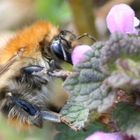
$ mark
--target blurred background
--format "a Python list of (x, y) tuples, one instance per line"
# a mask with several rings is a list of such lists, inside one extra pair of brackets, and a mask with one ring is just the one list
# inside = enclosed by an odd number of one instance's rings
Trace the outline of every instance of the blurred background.
[[(106, 39), (108, 35), (108, 31), (107, 31), (105, 19), (108, 12), (113, 5), (120, 3), (125, 3), (130, 5), (136, 11), (136, 16), (140, 19), (140, 0), (0, 0), (0, 46), (3, 46), (10, 38), (14, 36), (16, 31), (28, 26), (34, 22), (38, 20), (47, 20), (51, 22), (60, 28), (69, 30), (76, 33), (78, 35), (82, 35), (83, 33), (87, 33), (93, 36), (98, 40), (102, 40)], [(34, 128), (30, 130), (24, 131), (20, 131), (9, 125), (5, 120), (0, 114), (0, 140), (54, 140), (55, 135), (59, 131), (55, 129), (55, 125), (51, 123), (47, 123), (43, 129), (38, 129)], [(55, 140), (61, 140), (58, 136)], [(75, 133), (72, 130), (71, 133)], [(81, 134), (84, 135), (84, 132)]]

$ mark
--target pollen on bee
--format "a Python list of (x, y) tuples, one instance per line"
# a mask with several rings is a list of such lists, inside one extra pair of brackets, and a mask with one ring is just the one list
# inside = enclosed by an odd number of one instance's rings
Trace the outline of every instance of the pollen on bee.
[(45, 21), (39, 21), (37, 22), (31, 26), (24, 29), (18, 32), (17, 33), (13, 38), (8, 41), (4, 48), (0, 49), (0, 56), (3, 56), (0, 59), (0, 64), (5, 64), (11, 58), (16, 54), (18, 53), (20, 49), (24, 48), (24, 52), (23, 52), (22, 56), (27, 57), (32, 57), (37, 55), (39, 51), (39, 44), (42, 40), (46, 39), (49, 43), (58, 33), (58, 29), (50, 23)]
[(12, 118), (11, 120), (9, 117), (8, 122), (8, 124), (13, 127), (16, 128), (17, 131), (27, 131), (31, 130), (31, 124), (30, 126), (29, 122), (27, 122), (27, 121), (23, 123), (24, 122), (22, 122), (16, 118)]

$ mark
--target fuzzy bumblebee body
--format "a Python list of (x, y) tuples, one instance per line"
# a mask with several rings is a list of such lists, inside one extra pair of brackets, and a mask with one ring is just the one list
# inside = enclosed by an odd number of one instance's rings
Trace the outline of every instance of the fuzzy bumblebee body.
[(59, 119), (59, 117), (55, 114), (47, 112), (47, 113), (43, 111), (48, 111), (52, 106), (55, 107), (54, 98), (57, 94), (55, 88), (54, 81), (56, 78), (55, 76), (51, 76), (48, 72), (52, 73), (57, 70), (58, 71), (62, 69), (57, 62), (59, 62), (59, 58), (56, 56), (62, 56), (63, 61), (71, 61), (70, 55), (71, 51), (70, 45), (71, 41), (67, 41), (66, 34), (62, 33), (60, 37), (60, 31), (54, 26), (47, 22), (42, 21), (35, 23), (32, 27), (26, 28), (22, 31), (18, 32), (16, 36), (9, 41), (6, 45), (0, 49), (0, 108), (1, 110), (9, 120), (19, 122), (17, 125), (30, 125), (34, 125), (40, 127), (42, 127), (43, 120), (47, 115), (50, 116), (52, 115), (53, 117)]
[[(53, 26), (49, 23), (43, 22), (39, 22), (34, 25), (28, 28), (26, 28), (22, 31), (19, 32), (15, 38), (11, 39), (9, 43), (7, 43), (7, 45), (1, 49), (0, 50), (0, 66), (3, 67), (9, 63), (9, 59), (10, 61), (13, 57), (17, 57), (15, 58), (14, 58), (16, 62), (12, 63), (13, 64), (7, 69), (14, 71), (12, 72), (10, 70), (10, 78), (12, 73), (13, 76), (15, 72), (16, 75), (18, 70), (19, 71), (20, 70), (19, 66), (24, 67), (25, 63), (33, 63), (29, 61), (41, 61), (38, 59), (42, 59), (41, 48), (42, 47), (43, 47), (41, 43), (45, 43), (47, 44), (43, 44), (47, 46), (51, 41), (58, 33), (58, 29)], [(0, 82), (0, 87), (1, 87), (7, 82), (3, 82), (3, 80), (1, 80), (2, 82), (1, 84)], [(0, 73), (0, 75), (2, 79), (3, 74), (8, 70), (6, 69), (1, 75)], [(19, 65), (17, 66), (19, 67), (13, 66), (13, 69), (11, 68), (12, 66), (13, 65)]]

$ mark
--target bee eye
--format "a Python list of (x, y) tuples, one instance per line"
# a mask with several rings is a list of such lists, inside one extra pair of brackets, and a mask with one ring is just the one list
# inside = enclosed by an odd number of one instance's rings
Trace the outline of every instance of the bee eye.
[(61, 47), (60, 41), (58, 40), (56, 40), (52, 42), (51, 48), (52, 50), (55, 54), (57, 56), (62, 59), (64, 59), (63, 53)]
[(65, 45), (64, 45), (60, 39), (57, 39), (53, 41), (51, 45), (51, 50), (53, 53), (54, 54), (59, 58), (66, 61), (67, 62), (72, 64), (71, 55), (71, 53), (67, 50)]
[(35, 114), (39, 112), (39, 109), (36, 107), (25, 101), (26, 100), (19, 99), (15, 97), (11, 97), (12, 100), (15, 104), (16, 105), (23, 109), (25, 111), (30, 115), (32, 116), (37, 115)]

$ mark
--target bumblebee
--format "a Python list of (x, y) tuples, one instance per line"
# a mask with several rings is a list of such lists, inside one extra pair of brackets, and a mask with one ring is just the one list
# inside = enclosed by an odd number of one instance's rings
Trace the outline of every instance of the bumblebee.
[(55, 122), (63, 122), (67, 124), (69, 123), (57, 113), (53, 111), (57, 108), (54, 101), (54, 97), (58, 94), (56, 93), (54, 81), (56, 78), (60, 78), (64, 79), (68, 74), (62, 69), (60, 64), (64, 61), (72, 64), (71, 56), (72, 50), (72, 43), (75, 38), (75, 35), (68, 31), (63, 30), (61, 31), (50, 23), (45, 21), (39, 21), (31, 26), (26, 28), (21, 31), (17, 32), (14, 38), (10, 39), (8, 43), (4, 47), (0, 48), (0, 109), (3, 114), (7, 117), (10, 122), (16, 122), (17, 125), (26, 126), (36, 126), (40, 128), (43, 126), (43, 120), (47, 120)]

